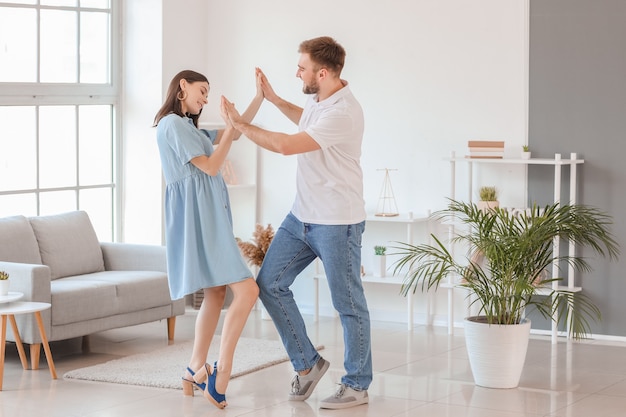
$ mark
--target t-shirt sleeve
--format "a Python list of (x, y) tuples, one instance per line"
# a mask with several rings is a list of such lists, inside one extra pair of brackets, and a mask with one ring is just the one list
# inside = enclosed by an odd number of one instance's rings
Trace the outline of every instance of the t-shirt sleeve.
[(305, 129), (305, 132), (311, 136), (319, 145), (323, 150), (343, 141), (346, 133), (352, 130), (352, 121), (345, 112), (329, 110), (320, 117), (317, 122), (311, 125)]
[(179, 117), (164, 117), (159, 124), (164, 123), (163, 130), (165, 141), (173, 150), (180, 160), (182, 164), (186, 164), (192, 159), (198, 156), (205, 155), (206, 153), (199, 137), (194, 134), (193, 127), (189, 125), (187, 120)]

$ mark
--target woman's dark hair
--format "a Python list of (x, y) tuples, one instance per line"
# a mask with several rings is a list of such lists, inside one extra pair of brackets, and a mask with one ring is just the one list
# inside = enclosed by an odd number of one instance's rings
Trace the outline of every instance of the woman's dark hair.
[(185, 79), (188, 83), (201, 82), (208, 82), (207, 78), (203, 75), (197, 72), (190, 70), (184, 70), (180, 72), (171, 80), (164, 103), (157, 113), (155, 117), (153, 126), (157, 126), (160, 120), (165, 116), (171, 113), (177, 114), (182, 117), (187, 117), (191, 118), (195, 126), (198, 127), (198, 119), (202, 110), (197, 114), (183, 114), (182, 110), (181, 101), (178, 95), (183, 93), (180, 87), (180, 80)]

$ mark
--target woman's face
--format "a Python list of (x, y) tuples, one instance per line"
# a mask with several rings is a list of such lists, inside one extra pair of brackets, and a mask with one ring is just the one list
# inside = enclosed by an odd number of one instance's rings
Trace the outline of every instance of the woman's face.
[(191, 83), (183, 79), (181, 82), (181, 89), (185, 98), (181, 103), (181, 106), (183, 113), (187, 113), (195, 115), (199, 114), (203, 107), (207, 102), (207, 98), (210, 88), (208, 82), (199, 81)]

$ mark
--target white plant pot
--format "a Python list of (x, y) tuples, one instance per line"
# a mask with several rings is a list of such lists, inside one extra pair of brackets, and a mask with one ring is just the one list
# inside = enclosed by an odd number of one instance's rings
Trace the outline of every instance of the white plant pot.
[(480, 210), (484, 211), (498, 207), (499, 207), (499, 201), (477, 201), (477, 206)]
[(4, 296), (8, 295), (10, 282), (8, 281), (10, 280), (0, 280), (0, 296)]
[(531, 152), (529, 151), (525, 152), (522, 152), (521, 157), (521, 158), (526, 160), (531, 158)]
[(374, 255), (374, 260), (373, 275), (377, 277), (385, 277), (386, 275), (386, 255)]
[(464, 320), (464, 328), (467, 350), (472, 371), (476, 385), (489, 388), (514, 388), (518, 386), (525, 360), (528, 345), (531, 321), (525, 318), (522, 323), (517, 325), (490, 325), (480, 321), (480, 317), (469, 317)]

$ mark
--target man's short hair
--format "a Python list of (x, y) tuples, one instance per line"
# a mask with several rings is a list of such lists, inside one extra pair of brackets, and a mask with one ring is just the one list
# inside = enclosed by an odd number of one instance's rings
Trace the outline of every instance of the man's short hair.
[(301, 53), (307, 53), (313, 62), (321, 67), (323, 67), (339, 76), (343, 68), (345, 60), (345, 49), (331, 37), (325, 36), (303, 41), (300, 45), (298, 52)]

